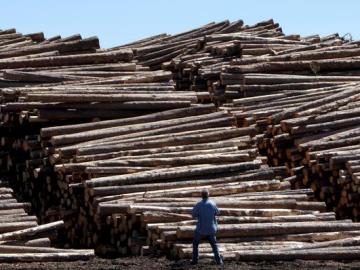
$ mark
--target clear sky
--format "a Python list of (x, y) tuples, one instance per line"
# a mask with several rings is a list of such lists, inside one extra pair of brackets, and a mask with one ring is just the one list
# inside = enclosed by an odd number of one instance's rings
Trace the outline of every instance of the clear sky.
[(85, 37), (96, 35), (100, 38), (101, 46), (105, 48), (122, 44), (152, 35), (166, 32), (172, 34), (198, 27), (212, 21), (221, 21), (227, 19), (232, 20), (243, 19), (245, 23), (250, 25), (262, 20), (272, 18), (281, 25), (286, 34), (298, 33), (304, 35), (317, 34), (326, 35), (336, 32), (342, 35), (350, 32), (354, 39), (360, 39), (360, 0), (354, 0), (236, 0), (126, 0), (57, 0), (2, 0), (0, 6), (0, 29), (15, 27), (19, 32), (26, 33), (42, 31), (49, 37), (60, 34), (64, 37), (77, 33)]

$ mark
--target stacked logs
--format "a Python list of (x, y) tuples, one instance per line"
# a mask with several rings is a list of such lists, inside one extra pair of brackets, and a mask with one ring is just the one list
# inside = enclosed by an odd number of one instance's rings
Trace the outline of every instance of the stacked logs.
[(63, 227), (64, 223), (63, 221), (59, 221), (41, 225), (37, 224), (36, 217), (27, 215), (27, 213), (21, 208), (14, 205), (22, 203), (13, 203), (9, 202), (4, 204), (8, 207), (1, 211), (1, 221), (0, 225), (1, 229), (0, 238), (0, 247), (1, 253), (0, 258), (0, 262), (31, 262), (68, 261), (88, 260), (94, 256), (94, 250), (66, 249), (55, 248), (50, 246), (50, 238), (56, 239), (56, 232)]
[[(208, 91), (179, 91), (179, 87), (174, 87), (171, 71), (156, 70), (165, 61), (169, 60), (168, 53), (175, 57), (174, 50), (179, 53), (179, 47), (186, 47), (188, 43), (202, 43), (206, 34), (233, 33), (243, 28), (242, 21), (231, 23), (225, 21), (220, 23), (212, 23), (190, 31), (173, 36), (161, 35), (132, 44), (106, 50), (99, 49), (99, 40), (95, 37), (83, 39), (78, 34), (67, 38), (55, 37), (47, 40), (38, 38), (30, 43), (14, 45), (5, 44), (1, 53), (0, 65), (3, 89), (1, 91), (2, 140), (1, 165), (3, 175), (16, 181), (13, 185), (22, 197), (31, 201), (42, 221), (47, 221), (45, 214), (49, 207), (58, 206), (58, 201), (50, 194), (51, 188), (50, 179), (54, 175), (48, 171), (46, 186), (31, 180), (39, 174), (40, 168), (45, 168), (49, 165), (46, 160), (53, 149), (39, 140), (40, 128), (69, 124), (85, 123), (93, 121), (145, 115), (151, 113), (172, 109), (189, 107), (194, 103), (210, 101)], [(277, 25), (271, 21), (251, 27), (244, 26), (244, 31), (270, 24), (279, 32)], [(193, 53), (193, 50), (182, 50), (181, 55)], [(264, 30), (269, 28), (264, 26)]]
[[(242, 20), (231, 22), (231, 24), (228, 20), (217, 23), (213, 22), (198, 28), (171, 36), (166, 34), (158, 35), (142, 40), (113, 48), (111, 50), (130, 48), (133, 50), (135, 59), (142, 65), (150, 67), (151, 70), (158, 70), (164, 68), (165, 66), (172, 69), (172, 61), (180, 57), (186, 57), (190, 55), (202, 53), (202, 49), (206, 46), (206, 36), (214, 34), (235, 33), (242, 30), (244, 28)], [(219, 55), (234, 54), (239, 55), (240, 51), (238, 45), (229, 43), (227, 44), (218, 44)], [(179, 78), (176, 76), (178, 82), (177, 89), (182, 90), (188, 90), (190, 87), (184, 87), (185, 81), (180, 82)]]
[[(159, 252), (178, 258), (189, 258), (190, 241), (195, 224), (190, 215), (191, 206), (195, 203), (201, 189), (208, 188), (222, 210), (219, 220), (219, 238), (224, 256), (229, 259), (271, 259), (318, 258), (327, 249), (334, 259), (349, 259), (358, 256), (359, 225), (348, 220), (336, 221), (333, 212), (325, 213), (325, 204), (312, 200), (320, 194), (330, 194), (331, 186), (322, 184), (326, 181), (341, 181), (348, 188), (345, 197), (353, 196), (349, 202), (354, 206), (357, 186), (349, 183), (358, 177), (356, 142), (356, 115), (358, 72), (358, 43), (345, 40), (336, 35), (321, 38), (317, 36), (305, 37), (284, 35), (279, 25), (271, 20), (245, 27), (242, 21), (213, 23), (173, 36), (164, 34), (106, 50), (100, 49), (97, 37), (82, 39), (80, 35), (43, 39), (35, 35), (23, 36), (25, 43), (17, 40), (17, 35), (4, 36), (0, 45), (1, 129), (0, 171), (21, 198), (30, 200), (42, 224), (64, 218), (66, 247), (94, 247), (100, 254), (144, 254)], [(308, 189), (290, 190), (290, 186), (300, 187), (300, 182), (314, 188), (315, 193)], [(331, 143), (336, 138), (341, 138), (343, 144), (336, 148)], [(221, 105), (220, 110), (210, 105), (210, 101)], [(303, 128), (306, 121), (314, 121), (312, 126)], [(266, 164), (268, 160), (261, 153), (268, 155), (272, 168)], [(209, 256), (209, 250), (202, 246), (205, 256)], [(292, 163), (286, 161), (287, 154)]]
[(227, 84), (225, 89), (237, 89), (246, 97), (223, 104), (222, 108), (234, 114), (239, 125), (244, 127), (251, 126), (255, 127), (260, 134), (259, 152), (268, 156), (270, 164), (275, 166), (286, 165), (289, 174), (298, 180), (293, 182), (293, 188), (311, 187), (314, 191), (317, 198), (327, 203), (328, 209), (336, 212), (338, 218), (344, 218), (349, 217), (357, 221), (359, 208), (357, 199), (358, 189), (356, 177), (349, 170), (346, 162), (356, 160), (358, 153), (357, 129), (359, 96), (359, 77), (356, 68), (359, 49), (356, 41), (326, 48), (316, 48), (311, 50), (291, 52), (286, 55), (257, 57), (234, 61), (229, 65), (224, 66), (221, 75), (223, 84)]
[[(169, 90), (157, 90), (153, 91), (148, 89), (159, 88), (157, 84), (150, 85), (142, 84), (135, 85), (131, 84), (112, 88), (99, 87), (98, 93), (95, 86), (90, 89), (79, 86), (53, 87), (49, 90), (42, 87), (21, 88), (11, 89), (13, 95), (17, 95), (17, 101), (7, 103), (1, 106), (3, 129), (1, 141), (2, 145), (1, 169), (3, 177), (9, 179), (13, 186), (23, 199), (31, 201), (42, 222), (58, 218), (52, 217), (48, 220), (45, 214), (49, 208), (58, 207), (61, 194), (52, 195), (52, 185), (57, 183), (50, 180), (56, 176), (52, 172), (53, 161), (47, 158), (52, 156), (54, 148), (50, 140), (52, 127), (57, 127), (66, 123), (76, 125), (63, 128), (67, 133), (103, 128), (119, 127), (131, 123), (143, 123), (152, 117), (152, 113), (161, 117), (163, 113), (171, 109), (179, 110), (183, 116), (188, 110), (197, 109), (193, 103), (198, 102), (199, 96), (189, 92), (177, 92)], [(217, 119), (208, 118), (208, 121), (201, 125), (205, 128), (223, 126), (231, 121), (223, 115)], [(188, 124), (192, 129), (195, 125), (194, 119), (185, 121), (179, 128), (170, 127), (174, 123), (166, 123), (158, 126), (166, 129), (179, 130)], [(55, 145), (86, 141), (86, 137), (80, 138), (59, 140)], [(40, 130), (45, 128), (51, 131), (47, 134), (43, 131), (40, 137)], [(38, 177), (42, 178), (46, 182), (34, 181)], [(102, 140), (100, 136), (95, 134), (92, 138)], [(151, 135), (150, 124), (145, 129)], [(114, 136), (123, 132), (118, 133), (108, 133)], [(173, 89), (172, 85), (167, 85), (168, 89)], [(172, 118), (165, 115), (163, 119)], [(110, 119), (99, 122), (100, 119)], [(9, 89), (4, 89), (4, 93)], [(130, 93), (129, 89), (133, 89)]]
[[(152, 71), (133, 60), (133, 53), (131, 49), (99, 50), (99, 42), (97, 38), (82, 39), (77, 35), (71, 38), (48, 40), (26, 46), (22, 46), (17, 49), (5, 47), (0, 57), (1, 76), (3, 81), (1, 92), (1, 146), (1, 172), (3, 177), (9, 180), (21, 199), (30, 200), (41, 222), (56, 220), (62, 214), (54, 210), (54, 216), (46, 217), (48, 210), (53, 208), (57, 209), (60, 205), (60, 193), (53, 197), (51, 179), (54, 175), (51, 170), (43, 174), (50, 165), (46, 162), (51, 151), (45, 141), (40, 140), (40, 128), (70, 124), (88, 123), (91, 127), (93, 121), (119, 119), (129, 117), (139, 117), (151, 113), (180, 108), (188, 108), (195, 103), (205, 101), (209, 99), (208, 93), (197, 93), (186, 91), (175, 91), (171, 71)], [(32, 181), (38, 176), (39, 172), (46, 182), (45, 186), (41, 182)], [(56, 50), (57, 54), (51, 57), (42, 55), (49, 50)]]
[[(359, 52), (358, 45), (339, 38), (335, 34), (331, 39), (327, 38), (319, 39), (312, 39), (299, 37), (289, 40), (285, 38), (270, 38), (259, 41), (273, 46), (277, 44), (288, 43), (292, 45), (292, 48), (288, 49), (273, 47), (273, 54), (265, 53), (261, 55), (251, 55), (239, 57), (221, 65), (217, 71), (220, 72), (218, 79), (210, 84), (210, 91), (215, 94), (213, 98), (222, 102), (238, 98), (260, 96), (273, 94), (300, 95), (303, 90), (318, 88), (335, 86), (347, 81), (358, 80), (358, 78), (348, 78), (357, 74), (352, 71), (353, 64), (349, 64), (340, 68), (332, 65), (332, 61), (338, 61), (343, 58), (345, 62), (351, 57), (357, 57)], [(239, 39), (240, 44), (248, 40), (242, 40), (240, 36), (235, 36), (226, 37), (226, 38)], [(208, 71), (206, 67), (199, 71), (206, 76)], [(335, 71), (349, 70), (352, 72), (337, 74)]]
[[(58, 179), (57, 188), (62, 199), (62, 208), (79, 212), (69, 218), (69, 227), (68, 238), (74, 243), (89, 245), (97, 245), (99, 241), (107, 241), (104, 235), (108, 230), (100, 221), (97, 212), (97, 204), (101, 201), (113, 200), (125, 193), (142, 194), (162, 189), (191, 191), (194, 185), (201, 185), (202, 181), (208, 182), (211, 175), (217, 176), (217, 183), (222, 183), (222, 177), (228, 175), (234, 181), (238, 172), (260, 167), (261, 160), (253, 161), (257, 156), (257, 150), (254, 141), (255, 130), (251, 128), (239, 129), (233, 126), (234, 118), (225, 112), (217, 112), (214, 105), (203, 105), (151, 114), (144, 116), (97, 122), (91, 125), (86, 124), (45, 128), (41, 130), (42, 140), (47, 142), (53, 153), (48, 156), (49, 164), (53, 164), (53, 170), (56, 174)], [(38, 170), (41, 177), (42, 170)], [(118, 241), (115, 237), (109, 238)], [(119, 180), (124, 177), (124, 181)]]
[(85, 250), (63, 249), (51, 247), (51, 245), (55, 244), (60, 236), (58, 230), (62, 229), (64, 225), (64, 221), (57, 221), (41, 225), (38, 224), (38, 219), (35, 215), (31, 215), (31, 203), (18, 202), (14, 195), (13, 189), (9, 188), (9, 184), (6, 180), (1, 180), (0, 195), (0, 262), (14, 262), (53, 261), (63, 261), (86, 260), (94, 256), (93, 250)]
[[(87, 126), (82, 132), (69, 133), (69, 126), (45, 128), (41, 130), (44, 141), (46, 137), (53, 148), (49, 161), (55, 162), (54, 169), (57, 175), (59, 192), (66, 200), (62, 200), (62, 208), (72, 212), (67, 220), (68, 236), (73, 242), (94, 246), (99, 254), (119, 253), (125, 255), (130, 253), (135, 255), (159, 252), (178, 258), (187, 258), (191, 255), (189, 250), (195, 222), (190, 215), (191, 208), (196, 202), (202, 188), (208, 188), (222, 211), (218, 236), (226, 259), (236, 259), (235, 254), (251, 246), (256, 252), (262, 246), (271, 245), (274, 250), (290, 249), (307, 246), (312, 241), (338, 240), (358, 235), (359, 225), (347, 221), (335, 221), (334, 213), (324, 213), (326, 204), (312, 201), (312, 192), (306, 189), (293, 191), (289, 190), (293, 178), (282, 179), (286, 172), (284, 167), (270, 168), (263, 163), (267, 160), (257, 154), (255, 128), (237, 128), (233, 126), (234, 117), (222, 111), (217, 112), (212, 104), (188, 108), (172, 110), (143, 117), (144, 124), (135, 118), (122, 119), (123, 123), (117, 127), (112, 119), (112, 126), (103, 128)], [(250, 229), (252, 238), (240, 240)], [(84, 128), (84, 124), (70, 126), (75, 129)], [(104, 127), (109, 122), (100, 120), (99, 125)], [(275, 233), (273, 229), (279, 227), (284, 229)], [(265, 238), (276, 235), (275, 239)], [(206, 257), (210, 254), (204, 249)]]
[[(322, 203), (308, 201), (311, 190), (297, 190), (293, 192), (285, 188), (290, 183), (273, 180), (253, 180), (255, 175), (265, 171), (258, 171), (238, 175), (237, 186), (230, 184), (206, 185), (214, 195), (214, 199), (221, 208), (221, 214), (218, 219), (219, 229), (217, 235), (222, 253), (226, 259), (235, 259), (234, 253), (242, 251), (256, 252), (264, 248), (275, 251), (284, 249), (305, 248), (311, 245), (313, 241), (319, 242), (342, 239), (357, 236), (359, 225), (345, 220), (340, 222), (336, 221), (334, 213), (322, 213), (326, 206)], [(121, 253), (125, 253), (130, 249), (133, 253), (164, 252), (174, 258), (191, 258), (192, 249), (191, 242), (196, 222), (191, 218), (190, 211), (200, 193), (200, 187), (190, 191), (186, 190), (147, 192), (146, 197), (133, 193), (127, 194), (121, 199), (106, 202), (100, 202), (98, 206), (98, 215), (105, 215), (113, 214), (105, 219), (111, 226), (110, 235), (111, 239), (118, 239), (116, 245)], [(205, 245), (201, 245), (202, 256), (212, 257), (212, 251)], [(130, 237), (125, 237), (130, 233)]]
[[(213, 101), (220, 104), (232, 99), (258, 95), (262, 95), (266, 92), (272, 91), (276, 93), (279, 90), (292, 90), (291, 89), (279, 80), (277, 84), (284, 84), (281, 88), (273, 85), (276, 82), (271, 82), (272, 77), (265, 74), (255, 74), (253, 79), (251, 74), (234, 74), (223, 69), (224, 66), (241, 64), (248, 65), (264, 61), (279, 60), (288, 61), (288, 55), (296, 54), (303, 51), (306, 52), (310, 50), (332, 50), (334, 46), (348, 48), (358, 47), (355, 45), (348, 45), (347, 41), (342, 39), (337, 35), (333, 35), (323, 38), (317, 36), (301, 37), (297, 35), (292, 35), (288, 36), (284, 35), (278, 25), (271, 20), (256, 24), (253, 26), (245, 26), (240, 28), (236, 31), (229, 33), (214, 33), (205, 37), (204, 44), (197, 52), (177, 57), (171, 61), (163, 64), (163, 68), (172, 70), (178, 89), (187, 88), (197, 91), (209, 90)], [(339, 84), (339, 82), (325, 82), (318, 82), (318, 86), (329, 86)], [(313, 88), (304, 82), (298, 86), (300, 90)], [(261, 77), (268, 76), (262, 80), (256, 78)], [(247, 79), (246, 75), (252, 78)], [(296, 87), (294, 84), (290, 87)]]
[[(268, 43), (269, 37), (281, 37), (282, 40), (291, 37), (285, 37), (281, 29), (278, 24), (273, 22), (273, 20), (269, 20), (250, 26), (244, 26), (242, 21), (235, 21), (222, 31), (207, 34), (204, 39), (198, 42), (198, 46), (196, 51), (188, 51), (186, 54), (178, 56), (163, 64), (163, 69), (170, 70), (173, 72), (175, 80), (177, 84), (177, 89), (191, 89), (197, 91), (201, 91), (208, 90), (209, 86), (220, 79), (221, 66), (233, 60), (243, 56), (264, 54), (269, 53), (273, 53), (273, 49), (278, 45), (276, 42), (272, 43)], [(293, 46), (290, 41), (288, 45), (286, 41), (280, 43), (281, 48), (286, 49)], [(238, 37), (240, 38), (223, 38), (227, 36)]]
[[(18, 200), (19, 196), (15, 196), (14, 190), (8, 186), (14, 187), (13, 174), (9, 173), (6, 159), (8, 154), (6, 147), (10, 143), (8, 136), (10, 127), (6, 126), (1, 120), (2, 145), (1, 154), (1, 180), (0, 195), (1, 199), (0, 220), (0, 248), (1, 252), (0, 261), (5, 262), (57, 261), (68, 261), (89, 259), (94, 256), (94, 252), (90, 250), (78, 250), (54, 248), (50, 246), (58, 241), (58, 230), (62, 229), (64, 225), (64, 221), (58, 221), (41, 225), (38, 225), (38, 219), (36, 216), (27, 214), (32, 212), (30, 203), (20, 202)], [(31, 66), (37, 66), (50, 65), (62, 56), (62, 61), (73, 61), (71, 56), (67, 57), (75, 52), (84, 53), (96, 50), (99, 46), (97, 38), (91, 38), (83, 41), (79, 35), (63, 39), (56, 37), (45, 41), (43, 33), (37, 33), (25, 35), (16, 32), (16, 29), (0, 30), (0, 60), (1, 64), (0, 87), (21, 87), (36, 82), (38, 83), (47, 82), (36, 78), (41, 78), (41, 75), (16, 71), (16, 69)], [(9, 96), (2, 94), (1, 101), (5, 102)], [(2, 120), (7, 117), (2, 113)]]
[[(356, 177), (356, 163), (359, 151), (357, 115), (358, 113), (357, 104), (359, 97), (358, 84), (343, 88), (340, 92), (303, 104), (295, 109), (289, 109), (271, 117), (272, 121), (283, 118), (279, 123), (278, 131), (272, 130), (274, 136), (272, 145), (285, 155), (292, 174), (300, 176), (301, 183), (310, 187), (316, 192), (318, 198), (326, 202), (329, 208), (334, 210), (339, 218), (351, 217), (357, 222), (359, 208), (357, 196), (358, 192), (358, 181)], [(285, 149), (281, 146), (281, 138), (285, 140), (291, 148)], [(275, 143), (276, 137), (280, 140)]]
[[(62, 208), (62, 202), (67, 199), (59, 191), (55, 173), (51, 172), (52, 164), (48, 163), (49, 151), (46, 141), (40, 141), (40, 128), (69, 124), (88, 123), (92, 126), (92, 121), (108, 119), (119, 119), (134, 116), (140, 117), (147, 114), (171, 109), (188, 108), (194, 103), (208, 99), (208, 93), (195, 93), (180, 91), (176, 93), (171, 73), (167, 71), (154, 71), (133, 61), (133, 53), (131, 49), (99, 50), (99, 42), (96, 37), (83, 39), (78, 35), (62, 39), (58, 37), (45, 40), (42, 34), (25, 36), (21, 35), (21, 39), (15, 39), (15, 35), (5, 37), (5, 31), (0, 33), (2, 38), (0, 57), (1, 115), (1, 166), (2, 184), (8, 184), (13, 187), (18, 199), (31, 201), (33, 208), (41, 223), (57, 220), (71, 214), (68, 208)], [(37, 217), (27, 215), (19, 206), (29, 207), (29, 204), (19, 203), (10, 196), (12, 191), (4, 187), (4, 203), (2, 212), (4, 220), (1, 227), (2, 252), (1, 261), (18, 261), (75, 260), (91, 258), (94, 252), (86, 250), (62, 250), (49, 247), (50, 241), (43, 225), (37, 225)], [(51, 235), (51, 240), (61, 246), (67, 231), (67, 223), (61, 222), (50, 223), (48, 230), (52, 233), (56, 229), (61, 229), (59, 236)], [(43, 238), (37, 239), (38, 230)], [(18, 236), (17, 231), (27, 229), (24, 234), (20, 231)], [(8, 245), (18, 245), (13, 247)]]

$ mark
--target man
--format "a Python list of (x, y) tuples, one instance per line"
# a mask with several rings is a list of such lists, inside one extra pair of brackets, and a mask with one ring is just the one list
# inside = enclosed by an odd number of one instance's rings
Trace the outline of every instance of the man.
[(199, 255), (198, 247), (201, 240), (203, 238), (207, 239), (211, 246), (213, 251), (215, 260), (218, 265), (222, 265), (223, 261), (219, 253), (219, 252), (216, 240), (217, 224), (216, 216), (220, 213), (216, 205), (213, 201), (209, 199), (209, 190), (204, 190), (201, 192), (202, 200), (195, 205), (192, 210), (192, 214), (193, 218), (197, 219), (197, 224), (194, 237), (193, 244), (193, 251), (192, 264), (197, 264)]

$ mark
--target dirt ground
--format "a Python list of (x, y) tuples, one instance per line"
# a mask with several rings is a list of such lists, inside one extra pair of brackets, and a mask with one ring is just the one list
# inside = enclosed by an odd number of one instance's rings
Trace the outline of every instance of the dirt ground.
[(292, 269), (299, 269), (303, 270), (308, 269), (326, 270), (331, 269), (336, 269), (351, 270), (360, 269), (360, 261), (354, 262), (335, 262), (309, 261), (275, 262), (229, 263), (225, 263), (224, 268), (219, 267), (213, 264), (212, 261), (202, 261), (196, 266), (191, 266), (189, 261), (170, 261), (163, 257), (159, 258), (139, 257), (126, 257), (128, 258), (110, 259), (103, 259), (97, 258), (84, 262), (80, 261), (76, 262), (58, 263), (22, 263), (0, 264), (0, 269), (12, 270), (15, 269), (38, 270), (56, 270), (68, 269), (75, 270), (93, 270), (97, 269), (106, 270), (117, 270), (121, 269), (132, 270), (152, 270), (171, 269), (176, 270), (199, 269), (203, 270), (220, 269), (236, 269), (247, 270), (262, 269), (267, 270)]

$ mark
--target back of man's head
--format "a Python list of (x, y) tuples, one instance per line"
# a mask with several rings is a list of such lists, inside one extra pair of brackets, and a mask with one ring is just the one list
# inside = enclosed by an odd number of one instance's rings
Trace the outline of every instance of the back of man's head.
[(209, 198), (209, 191), (207, 189), (203, 189), (201, 192), (202, 199), (206, 200), (207, 199)]

